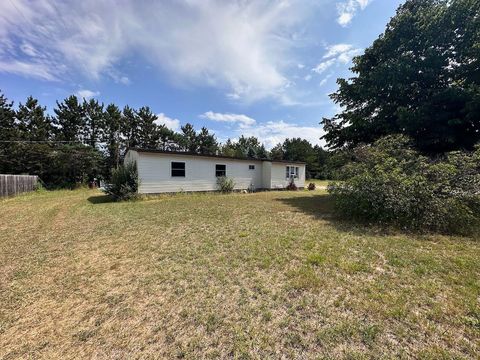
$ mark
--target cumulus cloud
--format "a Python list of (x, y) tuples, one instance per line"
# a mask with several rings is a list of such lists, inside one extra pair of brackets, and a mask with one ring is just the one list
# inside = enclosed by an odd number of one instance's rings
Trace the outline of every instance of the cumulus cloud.
[(282, 120), (278, 121), (271, 121), (253, 126), (240, 131), (238, 132), (246, 136), (256, 136), (262, 142), (263, 142), (267, 149), (270, 149), (277, 144), (282, 142), (287, 138), (294, 138), (299, 137), (307, 140), (313, 144), (316, 144), (324, 146), (325, 142), (319, 138), (325, 134), (323, 130), (320, 126), (316, 127), (300, 125), (293, 123), (288, 123)]
[(359, 10), (365, 9), (372, 0), (347, 0), (349, 1), (342, 2), (337, 4), (337, 8), (338, 16), (337, 21), (340, 25), (345, 27), (351, 22), (353, 18)]
[(200, 118), (206, 119), (219, 122), (235, 123), (239, 125), (241, 129), (254, 125), (256, 122), (256, 120), (252, 118), (242, 114), (224, 113), (217, 113), (209, 111), (201, 115), (200, 114)]
[(180, 129), (180, 122), (178, 119), (174, 119), (167, 116), (163, 113), (159, 113), (158, 115), (157, 113), (157, 120), (154, 122), (158, 125), (163, 125), (167, 127), (167, 128), (178, 132)]
[(100, 94), (100, 92), (98, 91), (94, 91), (86, 89), (82, 89), (78, 91), (77, 90), (76, 95), (79, 97), (87, 100), (93, 97), (99, 96)]
[[(255, 119), (242, 114), (225, 114), (208, 111), (199, 117), (215, 121), (231, 123), (236, 127), (232, 130), (239, 138), (241, 135), (248, 136), (256, 136), (269, 150), (277, 144), (282, 142), (287, 138), (295, 138), (299, 137), (307, 140), (313, 144), (325, 145), (325, 142), (319, 138), (325, 134), (321, 127), (306, 126), (293, 123), (286, 122), (282, 120), (276, 121), (271, 121), (260, 123)], [(225, 136), (220, 132), (218, 132), (219, 138), (224, 140), (229, 136)]]
[[(292, 52), (296, 44), (292, 36), (295, 27), (302, 22), (309, 13), (307, 9), (312, 3), (299, 0), (257, 0), (235, 1), (212, 0), (198, 1), (185, 0), (177, 1), (140, 2), (133, 0), (125, 0), (119, 4), (117, 0), (51, 1), (14, 0), (0, 2), (0, 39), (5, 46), (0, 52), (0, 60), (3, 65), (0, 70), (50, 80), (54, 77), (62, 78), (66, 75), (80, 73), (94, 80), (107, 76), (120, 83), (127, 84), (131, 81), (117, 70), (121, 61), (134, 54), (149, 62), (153, 68), (168, 75), (172, 82), (180, 86), (211, 86), (222, 89), (233, 99), (254, 100), (267, 97), (282, 98), (288, 85), (286, 70)], [(14, 63), (21, 51), (32, 58), (22, 64)], [(22, 50), (16, 44), (18, 39), (24, 44)], [(36, 67), (38, 71), (25, 71), (27, 67)]]

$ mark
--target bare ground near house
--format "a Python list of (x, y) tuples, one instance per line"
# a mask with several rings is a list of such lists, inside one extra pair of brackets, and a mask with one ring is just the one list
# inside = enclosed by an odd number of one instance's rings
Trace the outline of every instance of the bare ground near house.
[(167, 195), (135, 202), (114, 203), (97, 191), (77, 190), (29, 194), (0, 202), (0, 358), (231, 358), (478, 358), (480, 330), (480, 243), (478, 239), (432, 235), (421, 236), (398, 233), (387, 233), (337, 221), (332, 215), (328, 195), (322, 192), (268, 192), (252, 194), (189, 194)]

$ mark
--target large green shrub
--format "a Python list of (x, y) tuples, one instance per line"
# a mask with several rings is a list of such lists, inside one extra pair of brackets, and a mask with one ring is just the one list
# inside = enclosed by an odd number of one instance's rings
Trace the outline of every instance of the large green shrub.
[(333, 196), (336, 208), (341, 215), (350, 219), (379, 224), (392, 225), (411, 230), (421, 230), (457, 233), (467, 233), (477, 230), (480, 224), (480, 147), (473, 152), (452, 152), (433, 159), (421, 155), (411, 147), (408, 138), (401, 136), (390, 136), (379, 140), (373, 146), (360, 146), (354, 151), (355, 160), (343, 168), (344, 181), (330, 184), (328, 190)]
[(235, 183), (233, 179), (226, 177), (222, 176), (217, 178), (217, 184), (219, 191), (223, 192), (224, 193), (229, 193), (233, 191), (235, 186)]
[(106, 187), (105, 191), (115, 199), (119, 201), (124, 200), (128, 200), (135, 199), (138, 195), (138, 190), (139, 184), (137, 167), (135, 162), (131, 162), (120, 166), (112, 171), (112, 174), (110, 182)]

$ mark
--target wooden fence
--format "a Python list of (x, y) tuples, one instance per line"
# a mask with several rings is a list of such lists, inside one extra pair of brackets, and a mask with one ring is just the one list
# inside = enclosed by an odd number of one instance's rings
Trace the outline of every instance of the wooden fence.
[(38, 177), (33, 175), (4, 175), (0, 174), (0, 197), (14, 196), (24, 192), (33, 191), (36, 186), (38, 181)]

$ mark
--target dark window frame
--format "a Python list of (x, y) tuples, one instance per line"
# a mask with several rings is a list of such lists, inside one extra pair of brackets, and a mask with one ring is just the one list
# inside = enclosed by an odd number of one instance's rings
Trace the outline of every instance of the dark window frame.
[[(175, 161), (171, 161), (171, 177), (186, 177), (186, 163), (184, 162)], [(181, 164), (183, 165), (183, 169), (182, 166), (177, 165)], [(182, 174), (183, 171), (183, 176)]]
[(255, 170), (255, 165), (251, 164), (250, 166), (249, 164), (249, 170)]
[[(215, 177), (226, 177), (227, 169), (227, 168), (226, 164), (215, 164)], [(218, 167), (223, 167), (223, 169), (218, 169)]]

